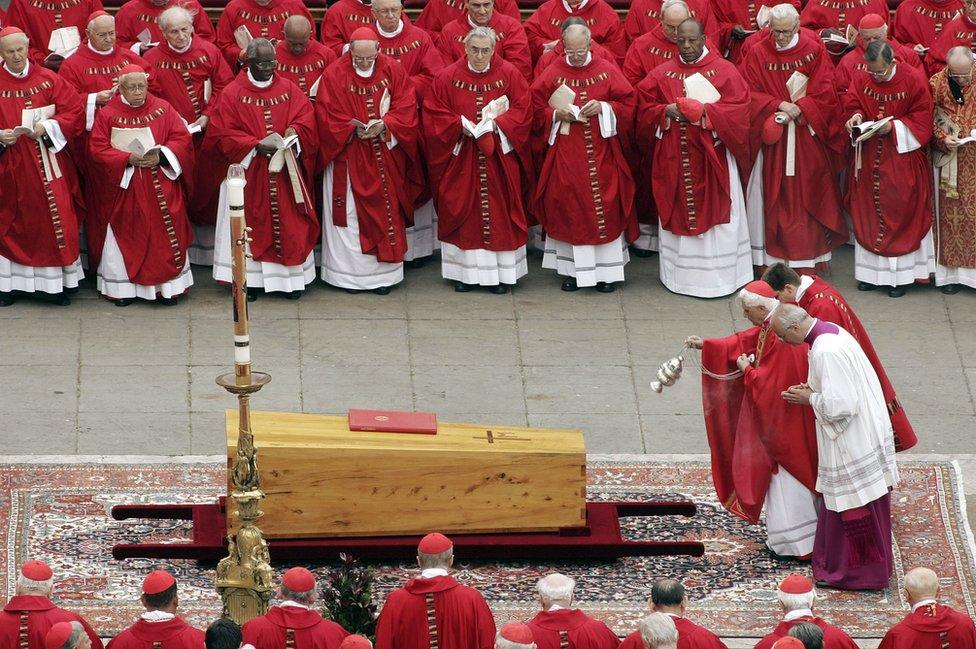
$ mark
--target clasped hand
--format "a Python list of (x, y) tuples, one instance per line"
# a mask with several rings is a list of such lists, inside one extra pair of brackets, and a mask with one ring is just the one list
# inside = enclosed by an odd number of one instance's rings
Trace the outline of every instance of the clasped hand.
[(373, 125), (368, 128), (364, 128), (360, 126), (356, 126), (356, 134), (359, 139), (371, 139), (384, 136), (386, 131), (385, 123), (381, 121)]
[(146, 168), (150, 168), (158, 166), (160, 162), (160, 155), (158, 150), (154, 150), (143, 155), (139, 155), (135, 153), (130, 154), (129, 162), (132, 166)]
[(780, 394), (786, 402), (795, 405), (809, 405), (811, 396), (813, 392), (806, 383), (803, 383), (791, 386)]

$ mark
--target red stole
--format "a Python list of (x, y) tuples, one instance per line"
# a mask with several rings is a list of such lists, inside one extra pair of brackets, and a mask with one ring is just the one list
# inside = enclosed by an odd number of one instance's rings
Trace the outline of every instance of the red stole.
[(379, 36), (380, 53), (389, 56), (401, 64), (414, 85), (419, 101), (426, 95), (435, 77), (445, 66), (445, 62), (428, 33), (411, 23), (404, 15), (401, 32), (392, 37)]
[(976, 649), (976, 629), (970, 617), (947, 606), (931, 603), (920, 607), (908, 615), (888, 632), (879, 645), (879, 649)]
[[(835, 89), (842, 95), (847, 91), (857, 71), (863, 71), (867, 70), (864, 58), (865, 49), (862, 40), (858, 38), (854, 49), (843, 56), (837, 64), (835, 72)], [(914, 50), (896, 41), (888, 39), (888, 43), (892, 48), (896, 62), (906, 64), (921, 71), (925, 71), (922, 62)]]
[(288, 641), (291, 637), (293, 649), (337, 649), (341, 642), (348, 634), (340, 625), (330, 620), (324, 620), (317, 611), (290, 606), (274, 606), (264, 615), (251, 620), (242, 627), (243, 638), (242, 642), (257, 647), (289, 647)]
[(205, 635), (203, 631), (190, 626), (182, 618), (177, 617), (170, 620), (158, 622), (148, 622), (141, 619), (110, 641), (109, 646), (113, 649), (205, 649)]
[(146, 69), (146, 62), (140, 57), (128, 50), (116, 46), (110, 54), (102, 55), (91, 50), (87, 43), (82, 43), (76, 53), (66, 59), (57, 72), (80, 93), (85, 94), (98, 92), (109, 89), (117, 83), (118, 72), (127, 65), (134, 64)]
[[(169, 102), (179, 115), (189, 123), (196, 121), (202, 115), (210, 113), (217, 102), (220, 93), (233, 78), (232, 73), (216, 47), (210, 42), (194, 37), (189, 50), (183, 53), (174, 52), (165, 41), (146, 54), (146, 60), (152, 68), (150, 91)], [(210, 85), (210, 97), (208, 102), (205, 87), (208, 81)]]
[(45, 645), (45, 637), (51, 627), (58, 623), (76, 621), (82, 624), (92, 643), (92, 649), (102, 649), (103, 645), (97, 634), (86, 621), (77, 614), (57, 607), (47, 597), (28, 595), (14, 595), (6, 602), (0, 615), (0, 649), (21, 649), (25, 644), (32, 649), (43, 649)]
[(619, 649), (620, 639), (602, 622), (589, 617), (579, 609), (562, 609), (553, 611), (541, 611), (528, 623), (538, 649)]

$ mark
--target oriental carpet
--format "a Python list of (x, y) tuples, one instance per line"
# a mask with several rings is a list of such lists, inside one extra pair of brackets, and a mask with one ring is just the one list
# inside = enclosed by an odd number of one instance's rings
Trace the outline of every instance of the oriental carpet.
[[(167, 567), (179, 577), (181, 613), (192, 623), (203, 627), (220, 614), (219, 600), (212, 587), (214, 566), (178, 560), (161, 565), (152, 560), (113, 561), (110, 546), (120, 542), (188, 540), (189, 521), (112, 521), (108, 511), (115, 504), (209, 502), (221, 493), (225, 474), (222, 458), (21, 458), (0, 458), (0, 530), (4, 552), (0, 560), (3, 582), (0, 603), (13, 593), (18, 564), (30, 558), (48, 561), (55, 571), (55, 601), (84, 615), (103, 636), (113, 635), (133, 621), (139, 611), (138, 592), (143, 574), (155, 567)], [(482, 590), (500, 622), (535, 614), (535, 580), (554, 569), (576, 577), (578, 605), (623, 635), (637, 628), (653, 579), (669, 575), (683, 580), (691, 598), (689, 617), (727, 638), (763, 636), (777, 622), (776, 584), (789, 572), (809, 573), (808, 564), (777, 562), (763, 548), (764, 530), (729, 515), (716, 503), (708, 463), (697, 459), (674, 463), (650, 456), (590, 456), (589, 463), (589, 499), (694, 499), (700, 512), (693, 518), (624, 519), (624, 535), (630, 538), (701, 540), (707, 546), (704, 558), (680, 557), (629, 558), (615, 562), (469, 563), (457, 557), (458, 580)], [(976, 563), (957, 464), (899, 460), (903, 482), (893, 494), (892, 507), (897, 581), (907, 569), (919, 565), (934, 567), (941, 576), (944, 602), (971, 615), (976, 613)], [(878, 637), (908, 609), (897, 587), (882, 591), (848, 592), (821, 589), (817, 612), (858, 638)], [(378, 602), (413, 573), (408, 565), (377, 565)], [(312, 566), (322, 578), (332, 565)]]

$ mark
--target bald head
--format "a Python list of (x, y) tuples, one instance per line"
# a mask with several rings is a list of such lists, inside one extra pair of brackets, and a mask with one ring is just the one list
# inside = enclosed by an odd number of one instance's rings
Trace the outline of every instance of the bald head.
[(576, 67), (584, 66), (590, 51), (591, 35), (590, 29), (585, 25), (571, 25), (564, 30), (562, 34), (562, 40), (569, 65)]
[(287, 18), (283, 27), (283, 35), (286, 46), (289, 52), (296, 56), (300, 56), (307, 50), (312, 31), (312, 26), (308, 19), (302, 15), (296, 14)]
[(553, 573), (540, 579), (537, 585), (537, 589), (541, 605), (544, 610), (548, 610), (552, 605), (558, 605), (564, 608), (572, 607), (573, 593), (575, 586), (575, 580), (565, 575), (558, 573)]
[(928, 568), (920, 567), (911, 570), (905, 575), (904, 582), (904, 588), (908, 596), (909, 602), (913, 605), (925, 599), (936, 599), (939, 589), (939, 582), (938, 577), (934, 571)]
[(962, 86), (969, 86), (972, 82), (972, 75), (974, 68), (974, 53), (966, 46), (957, 46), (952, 48), (948, 51), (946, 59), (947, 63), (947, 74), (954, 80)]
[(676, 42), (677, 36), (677, 29), (680, 24), (691, 17), (691, 13), (687, 4), (682, 0), (666, 0), (661, 9), (660, 20), (665, 37), (672, 42)]

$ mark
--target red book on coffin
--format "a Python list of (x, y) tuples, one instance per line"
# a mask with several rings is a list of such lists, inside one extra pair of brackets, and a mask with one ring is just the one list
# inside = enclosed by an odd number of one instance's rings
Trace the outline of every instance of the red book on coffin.
[(436, 434), (437, 430), (436, 414), (432, 412), (419, 412), (353, 409), (348, 409), (348, 416), (349, 430), (354, 431), (367, 431), (424, 434)]

